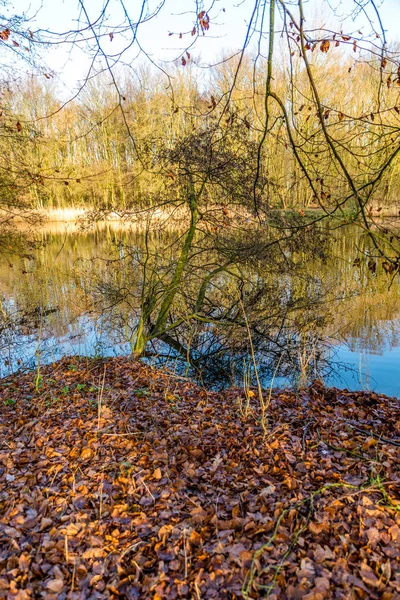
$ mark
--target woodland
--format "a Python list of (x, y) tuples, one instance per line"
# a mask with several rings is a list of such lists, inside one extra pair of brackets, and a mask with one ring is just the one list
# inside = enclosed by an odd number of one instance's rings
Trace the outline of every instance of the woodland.
[[(324, 337), (348, 298), (383, 320), (387, 309), (395, 330), (398, 316), (400, 257), (400, 47), (376, 0), (357, 0), (341, 3), (297, 0), (189, 1), (181, 6), (171, 1), (79, 0), (69, 24), (40, 26), (41, 7), (22, 10), (5, 0), (0, 5), (0, 246), (1, 266), (0, 353), (8, 374), (0, 380), (0, 599), (122, 599), (369, 599), (400, 599), (400, 400), (378, 392), (332, 388), (323, 383), (329, 368)], [(102, 352), (45, 357), (41, 341), (52, 329), (73, 337), (71, 305), (77, 321), (97, 322), (118, 334), (129, 351), (106, 356)], [(74, 220), (79, 234), (94, 230), (96, 254), (71, 259), (68, 228)], [(62, 74), (45, 59), (56, 52), (86, 71), (74, 84), (62, 82)], [(47, 247), (40, 228), (59, 218), (67, 225), (56, 249)], [(162, 30), (166, 43), (160, 56), (147, 49), (146, 31), (156, 38)], [(95, 228), (118, 220), (131, 234), (115, 236)], [(330, 274), (341, 244), (348, 249), (341, 256), (341, 281)], [(213, 39), (222, 40), (213, 59), (201, 57)], [(237, 26), (236, 50), (224, 45), (223, 37)], [(291, 387), (274, 387), (275, 378), (290, 377)], [(23, 351), (33, 343), (32, 362), (24, 364)], [(62, 307), (68, 297), (70, 311), (62, 323)]]

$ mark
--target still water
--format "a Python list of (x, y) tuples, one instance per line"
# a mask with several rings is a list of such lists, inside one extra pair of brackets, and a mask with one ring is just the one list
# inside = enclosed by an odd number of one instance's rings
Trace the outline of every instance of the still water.
[[(72, 226), (57, 223), (48, 225), (37, 233), (38, 247), (29, 250), (21, 257), (3, 255), (0, 264), (1, 327), (0, 340), (0, 375), (5, 375), (19, 368), (23, 369), (55, 360), (65, 355), (110, 356), (130, 353), (138, 315), (137, 297), (141, 279), (139, 261), (126, 267), (125, 247), (141, 247), (144, 238), (138, 233), (116, 224), (99, 224), (95, 230), (83, 232)], [(310, 355), (323, 357), (323, 368), (319, 369), (316, 362), (310, 371), (309, 377), (323, 377), (328, 384), (351, 389), (369, 389), (400, 398), (400, 286), (399, 275), (394, 279), (379, 266), (374, 273), (366, 264), (354, 265), (359, 243), (358, 233), (338, 230), (328, 261), (316, 257), (311, 267), (319, 285), (329, 290), (326, 301), (318, 307), (319, 334), (304, 327), (302, 335), (308, 337), (302, 351), (296, 350), (296, 363), (299, 370), (311, 364)], [(284, 368), (283, 361), (271, 361), (263, 376), (263, 385), (281, 386), (298, 382), (298, 373)], [(282, 297), (285, 290), (296, 286), (296, 296), (303, 294), (304, 278), (302, 283), (285, 280), (275, 272), (267, 276), (272, 289), (279, 289)], [(150, 359), (174, 369), (174, 354), (155, 344), (150, 349)], [(211, 348), (215, 345), (213, 329), (205, 325), (202, 331), (195, 335)], [(239, 384), (245, 370), (232, 368), (232, 381), (225, 378), (224, 385)], [(290, 327), (304, 321), (304, 315), (298, 312), (285, 330), (286, 339), (291, 336)], [(251, 363), (250, 358), (242, 355), (236, 364)], [(228, 337), (245, 336), (246, 331), (230, 332)], [(219, 287), (229, 287), (229, 281), (220, 280)], [(179, 371), (185, 371), (181, 356)]]

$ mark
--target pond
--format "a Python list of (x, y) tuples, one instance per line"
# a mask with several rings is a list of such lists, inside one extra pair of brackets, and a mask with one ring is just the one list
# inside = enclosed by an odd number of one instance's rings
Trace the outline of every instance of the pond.
[[(19, 257), (3, 255), (0, 266), (1, 324), (0, 353), (0, 372), (2, 376), (18, 369), (30, 368), (71, 354), (111, 356), (131, 353), (134, 332), (138, 321), (138, 304), (141, 266), (133, 249), (143, 247), (143, 234), (117, 223), (98, 224), (93, 230), (81, 231), (76, 227), (60, 223), (48, 223), (37, 234), (38, 246)], [(272, 353), (274, 360), (266, 360), (262, 374), (262, 385), (284, 386), (299, 383), (299, 371), (312, 364), (310, 377), (324, 378), (327, 384), (352, 389), (369, 389), (400, 398), (400, 282), (380, 266), (372, 270), (367, 262), (357, 262), (359, 239), (356, 231), (338, 229), (328, 258), (315, 257), (309, 265), (313, 275), (312, 292), (324, 288), (326, 297), (318, 291), (319, 306), (299, 305), (287, 316), (281, 337), (277, 333), (277, 321), (271, 325), (271, 344), (291, 344), (296, 338), (296, 368), (291, 369), (278, 352)], [(246, 357), (236, 341), (229, 347), (229, 341), (248, 336), (242, 322), (241, 332), (231, 329), (224, 339), (224, 355), (222, 360), (221, 337), (216, 341), (215, 331), (209, 323), (189, 333), (213, 357), (212, 362), (216, 370), (208, 382), (241, 385), (252, 368), (249, 344)], [(288, 294), (300, 298), (309, 294), (311, 277), (307, 274), (295, 281), (287, 275), (280, 275), (272, 269), (265, 280), (274, 300), (271, 310), (278, 310), (281, 297), (287, 313)], [(150, 345), (147, 359), (185, 374), (190, 373), (183, 358), (161, 342)], [(222, 275), (213, 293), (217, 295), (231, 286), (231, 282)], [(267, 344), (259, 354), (255, 343), (256, 360), (261, 365), (267, 353)], [(306, 325), (305, 312), (316, 328)], [(157, 237), (151, 241), (157, 253)], [(300, 322), (302, 326), (300, 338), (296, 327)]]

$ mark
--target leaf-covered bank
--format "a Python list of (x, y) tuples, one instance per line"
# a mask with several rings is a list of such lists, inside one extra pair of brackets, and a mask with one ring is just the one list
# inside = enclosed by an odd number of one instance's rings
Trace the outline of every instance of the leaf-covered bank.
[(93, 360), (69, 358), (43, 368), (40, 373), (18, 374), (0, 381), (0, 598), (14, 599), (37, 598), (153, 598), (300, 598), (311, 600), (330, 598), (380, 598), (392, 600), (400, 598), (400, 464), (400, 401), (375, 394), (326, 389), (318, 382), (303, 392), (283, 391), (271, 395), (267, 435), (261, 429), (255, 393), (247, 410), (244, 390), (233, 389), (217, 394), (128, 358)]

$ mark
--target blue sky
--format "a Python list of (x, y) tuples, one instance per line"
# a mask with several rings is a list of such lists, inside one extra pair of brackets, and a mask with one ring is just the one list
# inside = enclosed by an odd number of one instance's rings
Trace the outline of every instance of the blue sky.
[[(195, 40), (190, 34), (195, 18), (192, 8), (196, 3), (192, 0), (167, 0), (165, 6), (157, 17), (141, 25), (138, 35), (139, 43), (153, 60), (168, 69), (169, 62), (179, 58), (184, 49)], [(254, 0), (215, 0), (210, 16), (210, 28), (204, 36), (199, 37), (189, 52), (204, 64), (216, 61), (223, 52), (238, 50), (242, 45), (245, 37), (247, 25), (254, 6)], [(25, 11), (30, 15), (37, 13), (32, 23), (33, 28), (49, 29), (56, 32), (62, 32), (77, 28), (77, 18), (81, 17), (80, 26), (86, 24), (86, 17), (82, 15), (77, 0), (19, 0), (14, 3), (15, 12)], [(355, 32), (359, 29), (367, 35), (371, 28), (364, 16), (360, 15), (355, 23), (349, 18), (341, 23), (341, 16), (349, 13), (355, 6), (354, 0), (310, 0), (305, 3), (306, 12), (315, 25), (342, 29), (347, 32)], [(49, 68), (57, 72), (59, 80), (64, 82), (70, 89), (74, 88), (78, 80), (86, 76), (88, 67), (88, 59), (84, 53), (75, 49), (69, 54), (65, 45), (57, 49), (53, 47), (46, 52), (46, 60)], [(387, 35), (388, 40), (400, 39), (400, 0), (376, 0)], [(107, 22), (109, 26), (108, 33), (116, 32), (112, 40), (105, 35), (102, 42), (105, 53), (112, 53), (122, 48), (125, 43), (122, 36), (117, 33), (117, 26), (124, 21), (119, 0), (110, 0)], [(96, 19), (103, 4), (103, 0), (85, 0), (85, 6), (91, 20)], [(126, 4), (133, 22), (138, 21), (142, 0), (128, 0)], [(132, 50), (126, 55), (127, 62), (132, 61), (137, 55), (138, 49)], [(149, 5), (155, 8), (161, 0), (149, 0)], [(377, 17), (371, 12), (374, 23), (378, 27)], [(337, 17), (333, 17), (330, 6), (336, 10)]]

